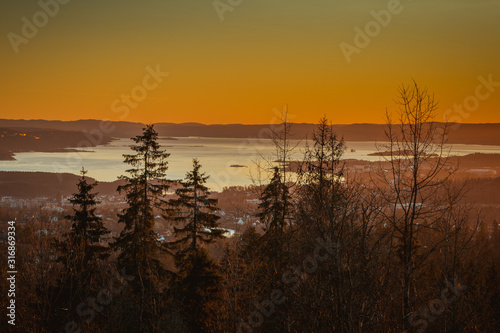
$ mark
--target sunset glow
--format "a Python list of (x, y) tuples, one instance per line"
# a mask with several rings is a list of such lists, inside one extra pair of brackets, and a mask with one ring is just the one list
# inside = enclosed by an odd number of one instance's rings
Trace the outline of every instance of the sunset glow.
[[(217, 9), (211, 1), (60, 1), (45, 11), (54, 17), (36, 14), (44, 9), (36, 2), (7, 2), (2, 11), (1, 29), (4, 35), (1, 48), (3, 78), (0, 118), (75, 120), (84, 118), (153, 122), (266, 123), (273, 117), (273, 110), (288, 103), (294, 122), (314, 122), (325, 113), (335, 123), (382, 122), (386, 108), (395, 109), (393, 100), (399, 85), (414, 79), (434, 93), (440, 101), (438, 120), (455, 105), (461, 105), (469, 96), (475, 96), (481, 77), (491, 76), (494, 83), (487, 98), (475, 102), (469, 98), (470, 111), (465, 110), (460, 117), (462, 122), (500, 122), (500, 44), (498, 43), (500, 1), (241, 1), (231, 9)], [(124, 95), (134, 94), (134, 87), (142, 87), (148, 67), (169, 73), (152, 90), (135, 88), (136, 97), (126, 114), (117, 110)], [(346, 43), (357, 49), (348, 58), (340, 45)], [(36, 33), (24, 26), (37, 20)], [(366, 31), (369, 42), (356, 34)]]

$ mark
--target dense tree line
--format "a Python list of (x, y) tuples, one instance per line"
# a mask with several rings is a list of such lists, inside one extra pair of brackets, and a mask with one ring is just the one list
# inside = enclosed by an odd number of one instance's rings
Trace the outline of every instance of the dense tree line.
[[(20, 230), (19, 269), (19, 329), (26, 332), (424, 332), (494, 332), (500, 330), (500, 231), (497, 221), (490, 226), (462, 199), (467, 188), (452, 177), (458, 167), (449, 161), (446, 143), (448, 127), (433, 121), (437, 104), (429, 92), (413, 83), (400, 88), (398, 99), (401, 107), (395, 117), (387, 115), (387, 142), (381, 145), (386, 163), (370, 172), (370, 182), (346, 171), (341, 160), (346, 146), (326, 118), (320, 120), (299, 162), (291, 160), (294, 145), (291, 140), (293, 129), (283, 114), (283, 125), (274, 129), (273, 138), (278, 151), (266, 169), (270, 179), (264, 186), (255, 186), (260, 198), (256, 214), (263, 228), (249, 226), (241, 233), (226, 239), (219, 225), (218, 204), (206, 184), (208, 178), (197, 159), (176, 190), (174, 199), (166, 200), (164, 195), (172, 184), (167, 178), (169, 154), (160, 147), (154, 125), (148, 125), (142, 134), (134, 138), (133, 154), (123, 156), (130, 167), (119, 190), (124, 194), (127, 205), (118, 215), (118, 222), (124, 226), (119, 236), (111, 239), (99, 216), (95, 184), (88, 184), (84, 169), (71, 202), (75, 211), (66, 217), (69, 232), (42, 237), (28, 225)], [(155, 220), (160, 217), (173, 226), (173, 240), (161, 243), (154, 230)], [(222, 245), (223, 255), (214, 255), (210, 248), (213, 243)]]

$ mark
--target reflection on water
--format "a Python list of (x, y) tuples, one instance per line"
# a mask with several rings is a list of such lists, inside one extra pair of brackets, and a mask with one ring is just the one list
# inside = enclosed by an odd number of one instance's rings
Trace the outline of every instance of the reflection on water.
[[(193, 158), (198, 158), (203, 166), (204, 171), (211, 176), (209, 180), (209, 186), (216, 191), (225, 186), (236, 185), (246, 185), (252, 183), (250, 175), (256, 176), (258, 169), (255, 162), (261, 161), (265, 158), (272, 158), (275, 148), (270, 140), (258, 139), (198, 138), (189, 137), (176, 140), (166, 140), (160, 139), (160, 143), (166, 151), (170, 153), (169, 162), (168, 179), (182, 179), (191, 167)], [(54, 153), (39, 153), (33, 152), (16, 154), (16, 161), (0, 161), (0, 170), (7, 171), (37, 171), (78, 173), (82, 166), (89, 170), (88, 175), (102, 181), (113, 181), (128, 168), (123, 162), (123, 154), (131, 153), (130, 146), (133, 142), (129, 139), (119, 139), (106, 146), (94, 147), (92, 152)], [(367, 155), (377, 151), (375, 142), (347, 142), (347, 148), (343, 158), (376, 161), (381, 157)], [(500, 146), (466, 145), (453, 145), (452, 154), (465, 155), (478, 152), (487, 153), (500, 153)], [(302, 155), (305, 142), (301, 141), (292, 157), (299, 160)]]

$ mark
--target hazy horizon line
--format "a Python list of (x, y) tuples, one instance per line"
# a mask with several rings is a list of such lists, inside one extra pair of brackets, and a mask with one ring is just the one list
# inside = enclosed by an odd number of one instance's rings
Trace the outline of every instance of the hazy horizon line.
[[(102, 121), (104, 122), (109, 121), (115, 123), (119, 123), (142, 124), (142, 125), (153, 124), (153, 125), (160, 124), (186, 125), (190, 124), (195, 125), (218, 126), (242, 125), (246, 126), (271, 125), (268, 123), (206, 123), (194, 122), (190, 121), (177, 123), (173, 122), (163, 121), (151, 122), (129, 121), (120, 120), (100, 119), (90, 118), (71, 120), (52, 119), (34, 118), (28, 119), (20, 118), (16, 119), (10, 118), (0, 118), (0, 121), (35, 121), (58, 122), (71, 122), (94, 121)], [(332, 121), (332, 125), (337, 125), (341, 126), (350, 125), (386, 125), (386, 123), (359, 122), (347, 123), (333, 123)], [(475, 125), (500, 124), (500, 122), (462, 122), (458, 123), (454, 122), (449, 122), (449, 124), (460, 124)], [(318, 122), (296, 122), (290, 121), (289, 124), (293, 124), (316, 125)], [(443, 121), (435, 121), (432, 123), (446, 123)]]

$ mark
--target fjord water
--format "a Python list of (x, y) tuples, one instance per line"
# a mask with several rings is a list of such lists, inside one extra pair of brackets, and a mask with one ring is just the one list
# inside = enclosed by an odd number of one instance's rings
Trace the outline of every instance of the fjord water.
[[(260, 162), (263, 168), (270, 166), (265, 159), (272, 161), (275, 148), (271, 140), (261, 139), (249, 139), (182, 137), (175, 140), (160, 139), (159, 142), (166, 151), (171, 154), (168, 160), (169, 164), (167, 175), (168, 179), (182, 179), (191, 168), (193, 158), (199, 158), (204, 171), (211, 176), (207, 184), (214, 190), (220, 190), (226, 186), (252, 184), (252, 178), (259, 178), (259, 168), (256, 163)], [(132, 153), (129, 147), (134, 143), (129, 139), (118, 139), (105, 146), (94, 147), (90, 152), (50, 153), (31, 152), (25, 153), (19, 153), (15, 155), (16, 161), (0, 161), (0, 171), (30, 171), (63, 172), (78, 174), (79, 170), (84, 166), (89, 171), (88, 175), (101, 181), (113, 181), (129, 167), (123, 163), (123, 155)], [(367, 155), (377, 151), (376, 144), (372, 142), (346, 142), (347, 148), (343, 158), (376, 161), (381, 157)], [(460, 156), (478, 152), (485, 153), (500, 153), (500, 146), (468, 145), (453, 145), (452, 154)], [(306, 141), (299, 141), (291, 159), (298, 159), (302, 156)]]

